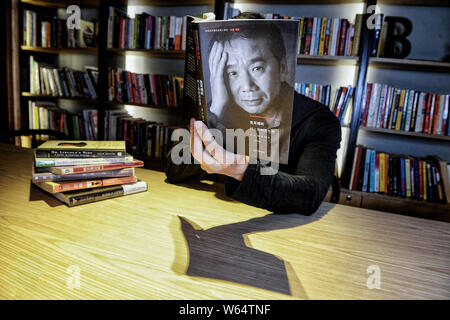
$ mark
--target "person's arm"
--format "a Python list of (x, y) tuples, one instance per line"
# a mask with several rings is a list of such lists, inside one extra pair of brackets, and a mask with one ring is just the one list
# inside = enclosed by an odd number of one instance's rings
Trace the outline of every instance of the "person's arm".
[(330, 114), (323, 114), (314, 118), (304, 129), (307, 133), (305, 146), (297, 162), (294, 174), (290, 174), (278, 171), (275, 175), (260, 175), (260, 164), (249, 164), (241, 182), (228, 177), (225, 184), (225, 191), (227, 196), (235, 200), (271, 211), (281, 213), (298, 213), (306, 215), (310, 215), (316, 211), (325, 197), (334, 175), (336, 152), (340, 144), (341, 134), (339, 122)]

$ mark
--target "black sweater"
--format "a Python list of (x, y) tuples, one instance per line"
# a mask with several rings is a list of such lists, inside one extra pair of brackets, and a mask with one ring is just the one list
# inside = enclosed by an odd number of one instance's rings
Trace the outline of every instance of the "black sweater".
[[(246, 204), (280, 213), (296, 213), (309, 215), (315, 212), (323, 200), (331, 183), (334, 173), (336, 157), (336, 152), (340, 146), (341, 136), (341, 128), (338, 120), (324, 105), (302, 95), (295, 93), (290, 141), (289, 160), (287, 165), (280, 164), (278, 172), (273, 175), (260, 175), (261, 163), (249, 164), (241, 182), (227, 176), (225, 183), (225, 192), (228, 197)], [(169, 154), (166, 167), (167, 180), (172, 183), (179, 183), (200, 175), (203, 171), (198, 164), (186, 164), (176, 165), (172, 162)]]

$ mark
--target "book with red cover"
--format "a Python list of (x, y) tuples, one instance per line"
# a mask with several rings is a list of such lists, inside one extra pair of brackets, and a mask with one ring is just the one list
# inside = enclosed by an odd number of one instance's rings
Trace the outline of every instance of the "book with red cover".
[(124, 168), (141, 167), (144, 165), (143, 161), (137, 160), (127, 162), (119, 163), (104, 164), (96, 165), (72, 166), (50, 167), (50, 171), (55, 174), (59, 174), (62, 175), (80, 173), (93, 172), (100, 171), (115, 170)]

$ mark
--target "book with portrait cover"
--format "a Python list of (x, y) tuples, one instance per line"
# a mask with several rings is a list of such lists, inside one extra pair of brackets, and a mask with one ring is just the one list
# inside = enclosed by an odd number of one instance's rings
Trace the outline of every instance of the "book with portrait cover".
[[(185, 62), (185, 71), (184, 106), (186, 121), (193, 117), (204, 122), (211, 129), (218, 129), (222, 134), (222, 146), (232, 152), (248, 155), (257, 159), (287, 164), (288, 159), (294, 92), (295, 69), (296, 65), (299, 20), (245, 19), (217, 20), (188, 17)], [(227, 139), (229, 132), (244, 138), (246, 142), (244, 148), (236, 143), (241, 138)]]

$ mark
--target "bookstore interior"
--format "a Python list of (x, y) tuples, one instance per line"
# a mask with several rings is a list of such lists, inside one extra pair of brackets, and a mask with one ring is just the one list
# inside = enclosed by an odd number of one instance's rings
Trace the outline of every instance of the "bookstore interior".
[[(99, 298), (200, 299), (450, 299), (450, 113), (450, 2), (446, 0), (342, 0), (338, 1), (202, 0), (10, 0), (2, 2), (1, 19), (5, 31), (1, 41), (1, 63), (0, 187), (0, 231), (2, 275), (0, 283), (0, 299), (95, 299)], [(216, 133), (222, 130), (251, 133), (241, 141), (251, 146), (222, 148)], [(323, 264), (339, 266), (325, 277), (307, 263), (315, 266), (324, 254)], [(63, 283), (71, 290), (57, 287), (75, 269), (87, 280)], [(373, 265), (381, 267), (382, 281), (368, 281)], [(258, 146), (276, 141), (277, 152), (260, 151)], [(224, 162), (220, 155), (232, 155), (233, 163)], [(262, 173), (270, 167), (275, 173)]]

